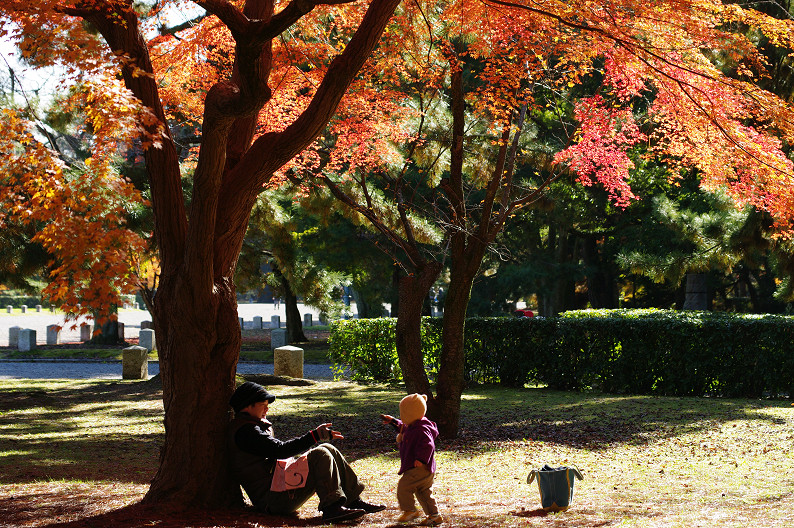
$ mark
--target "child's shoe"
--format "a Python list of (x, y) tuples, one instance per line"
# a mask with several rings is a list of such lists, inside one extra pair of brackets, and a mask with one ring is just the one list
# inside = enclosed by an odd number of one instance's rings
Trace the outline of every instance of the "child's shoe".
[(416, 519), (422, 515), (416, 510), (412, 511), (403, 511), (401, 515), (397, 519), (397, 523), (407, 523)]
[(442, 515), (437, 513), (438, 514), (432, 514), (427, 516), (423, 521), (418, 524), (421, 526), (437, 526), (443, 523), (443, 519)]

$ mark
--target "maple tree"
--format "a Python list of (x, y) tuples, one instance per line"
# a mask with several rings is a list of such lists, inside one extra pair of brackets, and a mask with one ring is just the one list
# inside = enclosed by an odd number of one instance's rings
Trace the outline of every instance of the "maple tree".
[[(4, 191), (0, 200), (0, 228), (23, 226), (32, 233), (30, 240), (44, 249), (50, 257), (48, 268), (49, 280), (42, 291), (42, 297), (64, 309), (68, 320), (83, 315), (95, 316), (99, 325), (113, 314), (122, 294), (134, 291), (139, 286), (135, 270), (148, 255), (145, 241), (127, 225), (126, 217), (130, 204), (142, 202), (140, 194), (130, 181), (119, 176), (114, 167), (114, 140), (120, 137), (119, 130), (110, 130), (98, 120), (94, 121), (97, 140), (92, 142), (91, 156), (77, 161), (68, 159), (37, 138), (25, 111), (7, 107), (0, 115), (0, 122), (7, 132), (0, 141), (0, 185)], [(88, 93), (89, 101), (97, 95)], [(113, 94), (105, 87), (106, 96)]]
[[(772, 215), (779, 233), (788, 234), (792, 220), (792, 165), (782, 147), (793, 139), (791, 105), (758, 85), (767, 76), (766, 63), (750, 37), (756, 31), (782, 47), (791, 49), (792, 21), (772, 19), (755, 10), (714, 1), (615, 1), (533, 2), (490, 0), (481, 2), (406, 4), (390, 29), (373, 71), (378, 83), (393, 89), (402, 108), (389, 114), (406, 136), (400, 157), (384, 145), (366, 163), (358, 160), (340, 166), (332, 156), (317, 155), (318, 163), (305, 171), (323, 180), (340, 200), (370, 220), (391, 242), (394, 255), (407, 273), (401, 279), (396, 343), (407, 391), (431, 394), (429, 409), (445, 437), (456, 436), (463, 380), (465, 312), (485, 252), (513, 213), (537, 200), (551, 180), (570, 171), (582, 185), (601, 185), (619, 208), (636, 199), (630, 185), (632, 164), (627, 151), (642, 142), (652, 158), (667, 166), (669, 179), (674, 182), (685, 168), (697, 169), (703, 189), (724, 190), (739, 206), (750, 205)], [(450, 283), (446, 295), (440, 367), (433, 392), (422, 361), (419, 324), (422, 302), (447, 260)], [(549, 110), (549, 95), (571, 101), (577, 122), (555, 146), (532, 150), (533, 119)], [(516, 178), (516, 165), (535, 167), (548, 178)], [(586, 81), (597, 85), (595, 93), (577, 98), (576, 87)], [(371, 127), (369, 145), (375, 145), (380, 132)], [(720, 69), (715, 57), (733, 67)]]
[[(110, 81), (118, 75), (126, 89), (91, 104), (95, 123), (123, 125), (126, 116), (136, 116), (124, 128), (140, 142), (148, 173), (160, 266), (159, 282), (151, 309), (158, 343), (164, 403), (166, 435), (159, 468), (145, 500), (152, 503), (219, 505), (241, 502), (241, 492), (230, 480), (225, 468), (224, 436), (240, 343), (233, 276), (249, 215), (257, 196), (278, 172), (322, 132), (380, 35), (398, 0), (374, 0), (368, 3), (253, 0), (242, 2), (207, 0), (194, 2), (211, 16), (198, 16), (196, 23), (178, 31), (157, 34), (157, 9), (186, 7), (187, 2), (159, 2), (154, 6), (121, 0), (11, 1), (0, 5), (0, 14), (15, 23), (13, 34), (23, 55), (44, 64), (61, 64), (67, 74)], [(180, 157), (167, 121), (186, 127), (201, 124), (201, 145), (191, 169), (193, 182), (189, 213), (182, 193)], [(318, 61), (305, 63), (303, 50)]]

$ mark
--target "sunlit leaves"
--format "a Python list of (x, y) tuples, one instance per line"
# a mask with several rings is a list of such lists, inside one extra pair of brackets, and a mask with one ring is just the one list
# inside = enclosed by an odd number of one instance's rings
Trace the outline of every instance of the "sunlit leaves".
[(575, 116), (582, 129), (582, 136), (576, 144), (559, 153), (556, 158), (556, 162), (566, 162), (578, 173), (580, 181), (586, 185), (592, 185), (596, 180), (603, 185), (617, 205), (626, 207), (635, 196), (628, 185), (629, 171), (634, 165), (627, 155), (627, 150), (645, 137), (637, 127), (630, 109), (616, 109), (605, 105), (605, 101), (599, 95), (584, 100), (576, 106)]
[(125, 226), (125, 215), (128, 204), (141, 202), (140, 195), (130, 182), (121, 178), (110, 167), (109, 158), (97, 157), (86, 160), (85, 166), (79, 169), (69, 169), (30, 132), (30, 123), (14, 110), (4, 110), (0, 115), (0, 121), (5, 132), (0, 139), (0, 185), (4, 190), (0, 199), (0, 228), (8, 221), (30, 224), (38, 229), (33, 239), (44, 247), (52, 257), (49, 267), (49, 282), (42, 292), (43, 296), (72, 316), (96, 313), (109, 314), (112, 306), (120, 304), (120, 296), (134, 291), (138, 282), (134, 270), (137, 261), (146, 254), (146, 243)]

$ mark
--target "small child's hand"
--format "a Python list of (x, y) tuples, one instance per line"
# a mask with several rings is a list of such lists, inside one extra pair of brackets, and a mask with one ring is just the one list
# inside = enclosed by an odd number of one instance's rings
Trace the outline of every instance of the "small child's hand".
[(393, 416), (389, 415), (381, 414), (380, 416), (384, 424), (391, 424), (393, 423), (395, 419)]
[(414, 463), (414, 467), (417, 468), (424, 467), (425, 465), (425, 464), (418, 460), (415, 460)]

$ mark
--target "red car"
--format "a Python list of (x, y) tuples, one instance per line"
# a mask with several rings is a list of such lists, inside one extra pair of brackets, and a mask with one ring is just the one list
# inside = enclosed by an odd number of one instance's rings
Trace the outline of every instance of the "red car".
[(513, 312), (516, 317), (534, 317), (534, 314), (532, 310), (528, 309), (519, 309)]

